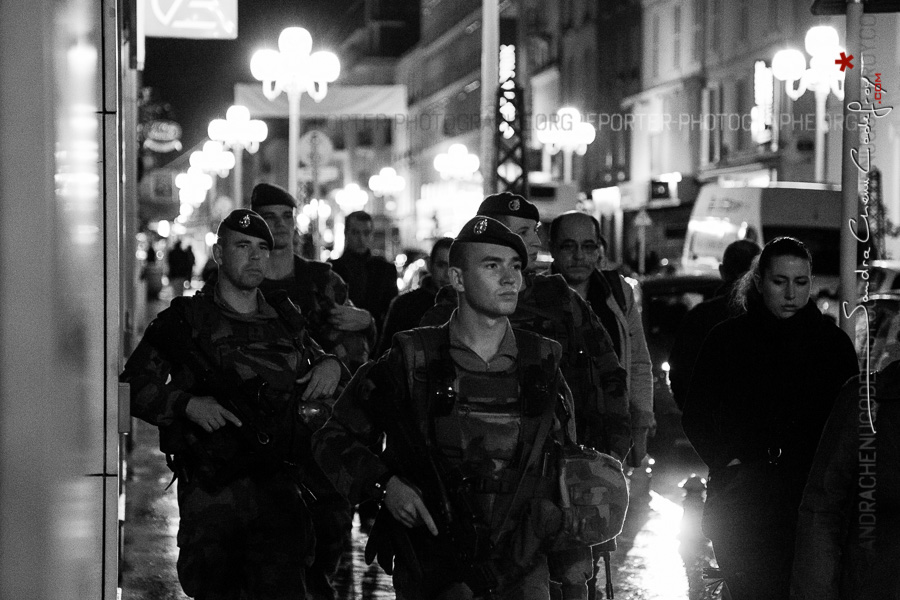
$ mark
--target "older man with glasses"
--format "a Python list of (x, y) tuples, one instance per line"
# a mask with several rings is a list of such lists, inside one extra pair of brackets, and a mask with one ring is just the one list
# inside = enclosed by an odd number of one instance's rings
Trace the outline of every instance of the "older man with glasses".
[[(607, 244), (600, 232), (599, 222), (591, 215), (571, 210), (555, 218), (550, 225), (550, 244), (553, 260), (551, 272), (560, 274), (577, 294), (587, 301), (611, 337), (618, 358), (628, 374), (628, 395), (631, 414), (631, 433), (633, 448), (628, 458), (631, 466), (639, 467), (646, 456), (648, 432), (655, 424), (653, 412), (653, 384), (649, 352), (643, 330), (640, 312), (636, 306), (632, 289), (616, 270), (600, 270), (604, 260)], [(594, 547), (595, 562), (602, 553), (615, 549), (614, 543)], [(595, 591), (594, 581), (589, 583), (589, 590)], [(595, 565), (595, 578), (599, 569)]]

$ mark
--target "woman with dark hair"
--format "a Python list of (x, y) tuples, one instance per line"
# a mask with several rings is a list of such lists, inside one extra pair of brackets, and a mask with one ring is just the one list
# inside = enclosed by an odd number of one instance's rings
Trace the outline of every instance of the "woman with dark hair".
[(833, 404), (843, 383), (859, 371), (851, 339), (819, 312), (811, 298), (811, 257), (804, 243), (788, 236), (770, 241), (735, 288), (735, 300), (746, 308), (746, 313), (715, 326), (704, 343), (692, 377), (683, 415), (683, 430), (709, 469), (708, 495), (703, 520), (703, 531), (712, 541), (718, 563), (733, 600), (788, 599), (798, 507), (816, 448)]

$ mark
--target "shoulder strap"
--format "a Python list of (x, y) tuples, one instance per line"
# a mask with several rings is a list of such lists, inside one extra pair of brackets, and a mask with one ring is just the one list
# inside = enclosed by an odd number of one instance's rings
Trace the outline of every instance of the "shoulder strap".
[(403, 354), (406, 364), (410, 395), (414, 402), (424, 400), (425, 404), (420, 407), (427, 420), (430, 429), (433, 421), (430, 417), (432, 410), (432, 398), (437, 377), (434, 366), (439, 365), (441, 360), (449, 360), (449, 328), (445, 325), (436, 327), (419, 327), (400, 333), (397, 337), (403, 349)]
[(613, 270), (601, 270), (600, 273), (607, 281), (610, 287), (613, 296), (623, 313), (627, 312), (627, 305), (621, 278), (617, 271)]
[(279, 315), (280, 319), (285, 322), (294, 342), (295, 347), (301, 352), (305, 352), (305, 345), (303, 342), (303, 336), (308, 322), (301, 312), (291, 300), (288, 294), (285, 290), (274, 290), (269, 295), (267, 299)]

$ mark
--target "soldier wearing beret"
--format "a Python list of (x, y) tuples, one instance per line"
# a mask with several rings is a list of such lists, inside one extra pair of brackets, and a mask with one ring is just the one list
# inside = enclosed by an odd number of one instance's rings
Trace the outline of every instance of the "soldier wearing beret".
[[(450, 283), (459, 295), (459, 305), (446, 324), (396, 333), (390, 351), (359, 370), (338, 400), (331, 418), (313, 437), (314, 455), (337, 487), (354, 502), (369, 497), (382, 503), (365, 552), (392, 576), (398, 598), (460, 600), (485, 597), (522, 600), (547, 599), (549, 592), (549, 563), (569, 575), (568, 597), (584, 597), (591, 553), (556, 553), (550, 545), (562, 526), (559, 517), (559, 473), (552, 449), (574, 435), (568, 408), (571, 398), (560, 369), (560, 344), (530, 332), (512, 329), (508, 316), (514, 314), (529, 254), (521, 238), (493, 218), (475, 217), (465, 225), (450, 247)], [(384, 434), (385, 450), (377, 455), (368, 448)]]
[[(283, 289), (304, 315), (310, 335), (328, 352), (335, 354), (353, 372), (366, 362), (375, 346), (376, 326), (371, 314), (366, 310), (354, 306), (349, 297), (348, 286), (328, 263), (306, 259), (297, 255), (294, 238), (297, 201), (287, 190), (269, 183), (259, 183), (254, 187), (251, 197), (251, 208), (260, 214), (272, 230), (274, 243), (265, 280), (259, 286), (265, 296)], [(310, 506), (317, 535), (316, 560), (307, 571), (307, 588), (310, 600), (332, 600), (335, 594), (332, 582), (352, 526), (352, 509), (313, 463), (307, 482), (316, 499)]]
[(274, 239), (265, 221), (254, 211), (234, 210), (220, 225), (213, 255), (219, 266), (218, 282), (208, 293), (177, 299), (151, 323), (119, 379), (130, 384), (132, 414), (160, 428), (160, 446), (176, 475), (180, 517), (178, 575), (186, 595), (207, 600), (253, 598), (304, 598), (304, 567), (312, 561), (315, 538), (309, 512), (301, 496), (302, 464), (309, 451), (310, 432), (302, 415), (323, 407), (350, 375), (335, 356), (326, 354), (303, 328), (303, 319), (289, 301), (265, 298), (258, 288), (264, 279)]
[[(560, 275), (539, 274), (532, 268), (525, 271), (516, 310), (509, 317), (513, 327), (534, 332), (559, 342), (562, 347), (562, 369), (574, 397), (579, 441), (622, 460), (631, 447), (630, 411), (627, 390), (627, 374), (620, 364), (610, 335), (586, 302), (572, 290)], [(528, 252), (530, 265), (534, 265), (541, 243), (539, 235), (540, 219), (537, 207), (520, 195), (505, 192), (488, 196), (479, 207), (478, 214), (498, 220), (521, 237)], [(421, 325), (435, 325), (446, 322), (457, 303), (456, 291), (446, 286), (437, 296), (434, 307), (422, 318)]]
[[(559, 342), (562, 347), (562, 371), (572, 392), (578, 442), (624, 460), (632, 444), (631, 415), (627, 390), (627, 375), (618, 358), (610, 334), (588, 304), (567, 283), (559, 274), (538, 274), (533, 267), (524, 276), (516, 310), (509, 317), (513, 327), (537, 333)], [(542, 245), (539, 234), (540, 218), (537, 207), (520, 195), (504, 192), (487, 196), (478, 209), (478, 214), (495, 218), (521, 237), (528, 251), (532, 266)], [(456, 291), (446, 287), (438, 294), (434, 307), (422, 318), (421, 325), (435, 325), (446, 321), (457, 302)], [(597, 555), (615, 549), (615, 540), (594, 548)], [(554, 598), (559, 596), (554, 588)]]

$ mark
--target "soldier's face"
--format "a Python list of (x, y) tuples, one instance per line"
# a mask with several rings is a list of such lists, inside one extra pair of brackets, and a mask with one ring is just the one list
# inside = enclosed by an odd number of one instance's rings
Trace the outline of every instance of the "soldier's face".
[(274, 249), (280, 250), (293, 247), (294, 219), (294, 209), (286, 206), (278, 205), (262, 206), (257, 212), (267, 223), (273, 235), (274, 241)]
[(345, 228), (345, 242), (346, 250), (352, 253), (361, 254), (369, 250), (372, 244), (373, 226), (372, 222), (359, 220), (354, 218), (346, 221)]
[(478, 313), (495, 318), (512, 314), (516, 309), (518, 294), (522, 284), (522, 262), (517, 252), (511, 248), (492, 244), (467, 244), (464, 268), (450, 267), (451, 283), (460, 295), (460, 301), (466, 303)]
[(503, 216), (497, 219), (502, 222), (514, 233), (522, 237), (528, 253), (529, 261), (529, 265), (535, 265), (538, 253), (542, 247), (541, 239), (539, 234), (540, 224), (534, 220), (521, 217), (509, 216)]
[(430, 273), (436, 285), (440, 288), (450, 284), (449, 268), (449, 247), (440, 247), (435, 253), (434, 259), (431, 264), (430, 269)]
[(259, 286), (264, 279), (269, 260), (269, 243), (259, 238), (228, 230), (213, 248), (214, 257), (219, 266), (219, 277), (240, 290), (250, 290)]
[(598, 263), (601, 248), (592, 222), (588, 218), (572, 217), (567, 217), (559, 221), (559, 233), (551, 251), (555, 266), (570, 285), (576, 285), (582, 283), (588, 279)]

